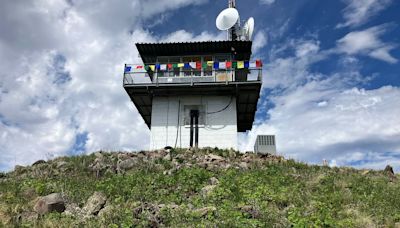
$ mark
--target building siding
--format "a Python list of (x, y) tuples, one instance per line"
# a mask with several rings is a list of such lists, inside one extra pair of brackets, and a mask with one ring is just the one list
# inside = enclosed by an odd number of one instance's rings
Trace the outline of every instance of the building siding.
[[(214, 147), (230, 149), (230, 148), (237, 149), (237, 128), (236, 105), (236, 99), (232, 98), (231, 104), (227, 109), (217, 113), (211, 114), (205, 114), (218, 111), (224, 108), (229, 104), (231, 97), (227, 96), (185, 96), (175, 97), (153, 97), (152, 113), (151, 140), (150, 149), (152, 150), (164, 148), (166, 146), (188, 148), (190, 144), (190, 125), (184, 125), (184, 109), (185, 105), (203, 105), (205, 112), (199, 114), (205, 116), (205, 124), (199, 126), (199, 147)], [(178, 112), (179, 114), (179, 127), (178, 124)]]

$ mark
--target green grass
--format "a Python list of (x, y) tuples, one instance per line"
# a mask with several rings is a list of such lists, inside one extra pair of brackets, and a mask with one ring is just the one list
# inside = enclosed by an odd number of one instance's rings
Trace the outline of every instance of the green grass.
[[(174, 165), (169, 161), (158, 159), (153, 162), (141, 164), (122, 175), (107, 173), (98, 178), (88, 167), (96, 157), (91, 155), (58, 159), (68, 162), (67, 171), (56, 173), (56, 162), (43, 163), (43, 173), (34, 173), (32, 168), (6, 174), (0, 184), (0, 226), (43, 226), (52, 227), (93, 226), (125, 227), (138, 226), (146, 227), (151, 224), (144, 213), (140, 219), (133, 219), (132, 210), (142, 203), (180, 205), (178, 210), (163, 209), (160, 213), (163, 225), (177, 227), (191, 226), (206, 227), (212, 226), (225, 227), (366, 227), (381, 226), (392, 227), (400, 221), (400, 185), (398, 180), (391, 182), (383, 172), (373, 171), (363, 175), (361, 171), (349, 168), (333, 168), (307, 165), (293, 161), (254, 163), (248, 171), (236, 168), (208, 170), (197, 166), (182, 168), (170, 175), (164, 175), (163, 171), (170, 169)], [(83, 220), (55, 213), (44, 216), (35, 221), (20, 221), (17, 216), (24, 212), (31, 211), (36, 197), (55, 192), (64, 192), (72, 202), (82, 206), (95, 191), (101, 191), (107, 195), (109, 203), (118, 208), (105, 218), (95, 218)], [(207, 185), (210, 177), (218, 177), (220, 184), (206, 197), (200, 194), (201, 189)], [(216, 207), (216, 211), (203, 217), (195, 213), (194, 209), (208, 206)], [(215, 154), (240, 160), (240, 155), (222, 150), (210, 150)], [(251, 206), (254, 210), (254, 214), (241, 211), (242, 206)], [(177, 155), (185, 151), (180, 150), (173, 153)], [(209, 153), (204, 150), (197, 153), (201, 154)], [(184, 159), (179, 162), (185, 163)]]

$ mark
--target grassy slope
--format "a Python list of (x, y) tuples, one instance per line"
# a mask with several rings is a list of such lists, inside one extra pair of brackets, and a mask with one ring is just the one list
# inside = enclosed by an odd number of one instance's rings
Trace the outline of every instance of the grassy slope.
[[(293, 161), (255, 163), (247, 170), (233, 168), (208, 170), (197, 166), (183, 168), (170, 175), (164, 175), (163, 171), (170, 169), (173, 165), (170, 161), (158, 159), (153, 162), (139, 165), (124, 175), (106, 173), (99, 178), (88, 168), (95, 158), (93, 155), (57, 159), (66, 161), (68, 165), (67, 172), (57, 173), (55, 161), (45, 164), (47, 171), (38, 174), (22, 175), (26, 170), (6, 174), (6, 179), (0, 180), (0, 225), (8, 220), (8, 225), (35, 225), (52, 227), (57, 226), (69, 227), (78, 225), (93, 226), (110, 225), (126, 227), (134, 225), (148, 226), (149, 222), (144, 214), (141, 220), (133, 220), (132, 209), (142, 202), (157, 204), (176, 204), (180, 206), (177, 210), (163, 210), (161, 214), (164, 226), (191, 226), (195, 225), (206, 227), (216, 224), (225, 227), (273, 226), (280, 227), (294, 226), (299, 227), (308, 227), (313, 225), (319, 227), (365, 227), (378, 225), (391, 226), (400, 221), (400, 182), (396, 180), (391, 182), (383, 172), (371, 171), (365, 175), (363, 171), (347, 168), (333, 168), (307, 165)], [(32, 223), (19, 223), (17, 216), (25, 211), (31, 211), (35, 197), (55, 192), (65, 192), (72, 202), (82, 206), (94, 191), (102, 191), (109, 197), (109, 203), (119, 208), (103, 219), (94, 218), (83, 221), (66, 215), (54, 214), (47, 215)], [(217, 177), (221, 183), (206, 197), (200, 194), (201, 188), (207, 185), (210, 177)], [(213, 205), (217, 209), (215, 212), (202, 217), (193, 212), (193, 208), (200, 208)], [(228, 151), (214, 150), (213, 153), (240, 160), (240, 155)], [(254, 214), (243, 212), (240, 208), (246, 205), (253, 207)], [(176, 150), (175, 155), (184, 152)], [(183, 158), (178, 162), (185, 163)], [(197, 153), (206, 153), (204, 150)]]

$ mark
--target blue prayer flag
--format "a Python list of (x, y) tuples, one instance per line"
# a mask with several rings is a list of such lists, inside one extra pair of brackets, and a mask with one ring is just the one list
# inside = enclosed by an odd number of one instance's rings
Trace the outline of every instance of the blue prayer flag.
[(250, 64), (249, 61), (244, 61), (244, 68), (249, 68)]
[(156, 64), (155, 67), (157, 70), (160, 70), (161, 66), (160, 64)]
[(132, 67), (130, 66), (126, 66), (125, 69), (125, 73), (129, 73), (130, 72)]
[(219, 69), (219, 62), (214, 62), (214, 69)]
[(191, 68), (189, 63), (184, 63), (184, 68), (186, 69), (190, 69)]

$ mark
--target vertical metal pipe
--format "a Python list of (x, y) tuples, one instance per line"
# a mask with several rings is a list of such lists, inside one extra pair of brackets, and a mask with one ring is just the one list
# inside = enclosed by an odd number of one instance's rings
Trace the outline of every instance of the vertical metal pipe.
[(199, 126), (198, 128), (199, 120), (199, 111), (197, 110), (196, 109), (194, 114), (195, 114), (194, 118), (195, 116), (195, 148), (198, 148), (199, 134)]
[(194, 114), (192, 109), (190, 112), (190, 146), (192, 149), (193, 145), (193, 124)]

